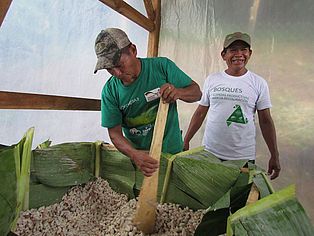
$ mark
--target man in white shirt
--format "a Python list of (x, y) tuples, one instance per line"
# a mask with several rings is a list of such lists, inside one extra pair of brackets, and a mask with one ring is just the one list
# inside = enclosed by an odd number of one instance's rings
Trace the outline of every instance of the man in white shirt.
[(278, 177), (280, 171), (279, 154), (277, 146), (275, 126), (270, 113), (271, 104), (268, 86), (266, 80), (245, 68), (252, 54), (251, 45), (251, 40), (249, 35), (241, 32), (236, 32), (226, 36), (224, 43), (224, 47), (221, 55), (228, 67), (225, 71), (211, 74), (207, 78), (204, 84), (203, 90), (203, 94), (198, 107), (194, 113), (184, 140), (184, 149), (188, 150), (190, 141), (202, 124), (208, 112), (203, 142), (207, 150), (222, 160), (236, 160), (243, 159), (255, 162), (256, 155), (255, 124), (254, 120), (256, 109), (258, 115), (259, 123), (263, 137), (267, 145), (271, 155), (268, 166), (268, 171), (272, 180)]

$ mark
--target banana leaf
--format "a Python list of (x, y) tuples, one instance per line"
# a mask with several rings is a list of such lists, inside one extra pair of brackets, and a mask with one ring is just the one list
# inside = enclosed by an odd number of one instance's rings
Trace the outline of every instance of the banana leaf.
[(38, 208), (42, 206), (48, 206), (61, 201), (62, 197), (68, 192), (71, 187), (72, 186), (64, 187), (52, 187), (42, 184), (35, 183), (31, 183), (30, 186), (29, 209), (36, 208)]
[(18, 204), (20, 200), (22, 203), (22, 209), (25, 210), (29, 209), (29, 196), (30, 174), (30, 170), (32, 151), (32, 145), (34, 132), (34, 128), (32, 127), (26, 132), (22, 140), (18, 145), (22, 151), (21, 154), (21, 159), (20, 164), (21, 162), (20, 177), (17, 170), (18, 182)]
[[(234, 163), (222, 162), (210, 153), (206, 151), (201, 147), (189, 151), (180, 153), (176, 155), (171, 172), (164, 203), (168, 202), (180, 204), (182, 206), (187, 206), (192, 209), (205, 209), (214, 203), (224, 195), (231, 187), (237, 179), (240, 172), (240, 168), (247, 162), (243, 161)], [(158, 186), (158, 199), (160, 199), (161, 194), (167, 169), (168, 162), (171, 156), (166, 154), (162, 154), (160, 161), (159, 179)], [(143, 179), (143, 174), (138, 170), (136, 170), (136, 177), (135, 194), (138, 195)]]
[(48, 147), (33, 150), (33, 162), (34, 174), (40, 183), (53, 187), (61, 187), (72, 186), (85, 183), (93, 178), (94, 170), (95, 150), (94, 143), (84, 142), (75, 142), (71, 143), (65, 143)]
[(16, 157), (19, 158), (19, 150), (17, 146), (11, 146), (13, 147), (0, 148), (0, 155), (0, 188), (1, 189), (0, 196), (0, 235), (6, 235), (10, 232), (11, 224), (16, 217), (17, 195), (17, 186), (16, 165), (15, 161)]
[(202, 147), (192, 149), (186, 152), (179, 153), (174, 161), (173, 172), (178, 178), (174, 180), (177, 187), (201, 203), (205, 209), (211, 206), (224, 196), (236, 182), (240, 173), (240, 169), (247, 161), (223, 162)]
[(247, 198), (249, 194), (252, 182), (249, 177), (249, 173), (240, 173), (234, 185), (219, 199), (212, 205), (208, 207), (204, 216), (203, 217), (201, 222), (196, 229), (195, 236), (217, 236), (225, 233), (227, 226), (227, 219), (231, 212), (235, 212), (245, 206)]
[[(203, 208), (207, 208), (200, 203), (197, 199), (193, 198), (190, 194), (183, 191), (178, 187), (180, 179), (177, 176), (172, 169), (170, 176), (169, 184), (168, 184), (165, 198), (164, 202), (166, 202), (178, 204), (184, 207), (188, 207), (195, 210)], [(162, 153), (160, 160), (159, 173), (158, 183), (157, 196), (157, 200), (160, 202), (166, 174), (167, 170), (167, 166), (168, 166), (171, 155), (166, 153)], [(141, 173), (139, 169), (136, 169), (136, 176), (135, 195), (138, 196), (141, 188), (142, 182), (144, 178), (143, 174)]]
[(241, 235), (263, 236), (265, 235), (270, 236), (274, 235), (279, 236), (293, 236), (298, 235), (310, 236), (314, 235), (314, 231), (313, 226), (303, 208), (295, 196), (295, 186), (293, 185), (267, 196), (254, 203), (242, 208), (228, 218), (227, 234), (228, 236), (235, 235)]
[[(170, 178), (170, 182), (168, 186), (166, 197), (164, 202), (173, 203), (181, 205), (183, 207), (189, 207), (189, 208), (194, 210), (201, 209), (205, 209), (206, 207), (201, 202), (196, 199), (189, 193), (182, 191), (179, 187), (178, 188), (176, 183), (179, 181), (177, 176), (173, 173), (172, 172), (172, 176)], [(161, 192), (160, 186), (161, 187), (163, 183), (163, 178), (159, 187), (158, 195), (158, 199), (160, 200)]]
[(30, 128), (25, 134), (18, 144), (7, 146), (2, 145), (0, 149), (0, 179), (1, 177), (0, 186), (1, 191), (0, 194), (0, 235), (6, 235), (12, 229), (14, 229), (20, 212), (23, 209), (28, 208), (29, 200), (29, 178), (30, 168), (29, 168), (31, 156), (31, 150), (34, 128)]
[(1, 144), (0, 145), (0, 150), (5, 149), (11, 147), (6, 145)]
[(107, 145), (103, 145), (101, 149), (101, 155), (100, 164), (101, 168), (100, 176), (107, 180), (112, 189), (117, 192), (127, 194), (129, 198), (135, 198), (133, 188), (135, 184), (135, 168), (129, 158), (115, 149), (113, 146)]

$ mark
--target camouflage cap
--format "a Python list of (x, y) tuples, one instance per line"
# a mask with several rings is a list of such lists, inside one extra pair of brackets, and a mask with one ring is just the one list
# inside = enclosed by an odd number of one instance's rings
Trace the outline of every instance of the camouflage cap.
[(125, 32), (120, 29), (116, 28), (108, 28), (106, 29), (101, 31), (98, 35), (95, 41), (95, 52), (98, 59), (97, 62), (94, 72), (95, 74), (98, 70), (111, 68), (113, 67), (119, 62), (121, 55), (121, 49), (125, 48), (127, 46), (131, 43), (128, 37)]
[(226, 35), (223, 46), (225, 48), (229, 47), (232, 43), (238, 40), (242, 41), (246, 43), (250, 46), (251, 46), (251, 39), (249, 35), (245, 33), (237, 32), (234, 33)]

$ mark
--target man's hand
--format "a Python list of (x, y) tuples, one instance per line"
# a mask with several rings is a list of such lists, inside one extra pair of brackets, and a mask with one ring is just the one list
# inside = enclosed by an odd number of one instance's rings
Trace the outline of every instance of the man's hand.
[(189, 150), (189, 142), (184, 141), (183, 147), (183, 151), (185, 151)]
[(270, 179), (272, 180), (278, 177), (281, 169), (279, 161), (279, 158), (271, 157), (268, 164), (268, 175), (270, 175)]
[(149, 156), (148, 152), (146, 151), (137, 150), (135, 154), (131, 158), (134, 162), (136, 165), (146, 177), (152, 176), (153, 173), (158, 169), (159, 165), (158, 161)]
[(159, 92), (162, 98), (165, 103), (172, 103), (176, 101), (176, 100), (180, 98), (180, 90), (174, 87), (175, 86), (169, 83), (165, 83), (167, 84), (162, 85)]

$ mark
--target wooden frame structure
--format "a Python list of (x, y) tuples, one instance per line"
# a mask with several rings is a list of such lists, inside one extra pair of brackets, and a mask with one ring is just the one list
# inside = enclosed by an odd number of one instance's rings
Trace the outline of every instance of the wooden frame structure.
[[(69, 97), (38, 94), (22, 93), (18, 92), (0, 91), (0, 109), (31, 109), (38, 110), (36, 109), (55, 110), (79, 110), (100, 111), (100, 100), (94, 99)], [(159, 34), (160, 32), (161, 0), (143, 0), (148, 17), (143, 15), (131, 6), (122, 0), (98, 0), (145, 29), (149, 32), (147, 55), (149, 57), (154, 57), (158, 55)], [(0, 28), (12, 1), (12, 0), (0, 0)]]

